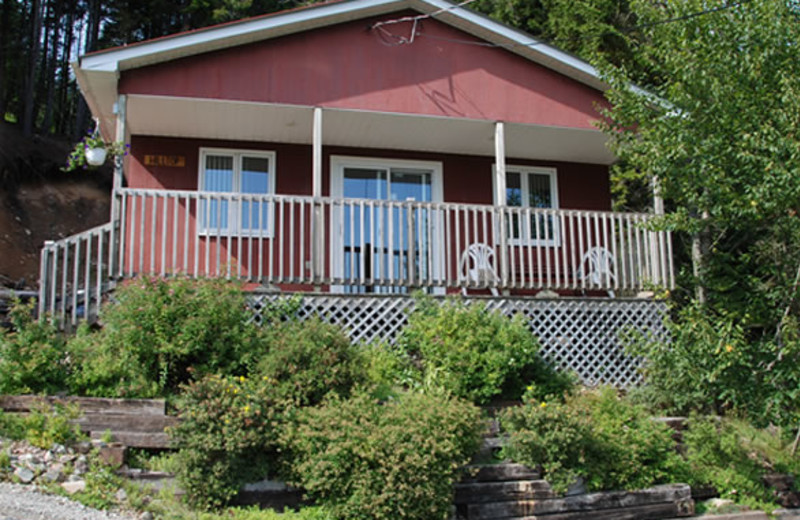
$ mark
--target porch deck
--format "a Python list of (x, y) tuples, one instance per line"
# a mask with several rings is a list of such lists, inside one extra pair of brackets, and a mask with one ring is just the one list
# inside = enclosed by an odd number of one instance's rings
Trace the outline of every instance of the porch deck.
[(97, 304), (117, 281), (139, 275), (221, 277), (243, 280), (249, 287), (265, 286), (272, 289), (340, 293), (403, 293), (417, 288), (440, 294), (462, 290), (531, 296), (542, 291), (628, 295), (656, 287), (674, 287), (671, 234), (647, 230), (649, 215), (564, 209), (558, 210), (469, 204), (390, 201), (283, 195), (250, 195), (212, 192), (119, 188), (113, 193), (117, 218), (106, 224), (56, 242), (47, 242), (41, 253), (39, 312), (54, 314), (65, 324), (96, 317)]

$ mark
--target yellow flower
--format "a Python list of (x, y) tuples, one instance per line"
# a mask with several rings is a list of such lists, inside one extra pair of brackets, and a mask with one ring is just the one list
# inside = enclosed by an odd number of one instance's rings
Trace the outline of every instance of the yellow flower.
[(250, 409), (249, 405), (245, 405), (243, 409), (243, 410), (245, 414), (249, 413)]
[(726, 352), (730, 353), (731, 352), (735, 349), (734, 348), (732, 345), (729, 344), (725, 346), (725, 348)]
[(545, 408), (547, 405), (547, 403), (545, 402), (541, 402), (540, 404), (540, 408)]
[(245, 382), (246, 380), (245, 376), (240, 376), (239, 379), (240, 382)]

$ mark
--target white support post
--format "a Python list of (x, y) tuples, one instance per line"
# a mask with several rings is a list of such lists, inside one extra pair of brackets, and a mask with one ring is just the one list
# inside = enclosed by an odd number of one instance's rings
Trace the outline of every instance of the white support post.
[[(111, 227), (109, 236), (108, 255), (108, 274), (110, 279), (115, 271), (114, 262), (119, 253), (119, 248), (124, 247), (123, 243), (124, 237), (120, 236), (117, 239), (117, 230), (120, 221), (123, 216), (120, 212), (119, 189), (122, 188), (124, 169), (124, 156), (114, 156), (113, 186), (112, 191), (110, 217)], [(127, 113), (127, 95), (121, 94), (118, 98), (115, 108), (116, 118), (116, 124), (114, 138), (116, 142), (125, 142), (127, 135), (127, 127), (126, 123)]]
[(508, 257), (505, 218), (506, 194), (506, 167), (505, 148), (504, 125), (502, 121), (495, 122), (495, 135), (494, 139), (495, 149), (495, 198), (498, 215), (497, 221), (498, 227), (495, 231), (495, 243), (499, 237), (500, 250), (499, 254), (500, 262), (500, 275), (501, 281), (504, 291), (508, 284)]
[(322, 195), (322, 107), (315, 107), (313, 111), (312, 146), (312, 195), (314, 199), (312, 203), (316, 224), (313, 228), (315, 236), (312, 236), (313, 249), (312, 254), (312, 278), (315, 282), (315, 292), (321, 292), (320, 280), (324, 277), (323, 245), (324, 235), (323, 207), (319, 199)]

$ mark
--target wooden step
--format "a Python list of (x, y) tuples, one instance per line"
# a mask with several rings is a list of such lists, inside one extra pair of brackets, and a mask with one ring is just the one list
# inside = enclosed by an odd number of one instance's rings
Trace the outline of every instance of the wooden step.
[[(513, 518), (524, 518), (531, 520), (546, 516), (555, 520), (563, 517), (554, 515), (564, 515), (570, 513), (579, 513), (578, 516), (562, 518), (618, 518), (613, 516), (602, 516), (603, 511), (621, 511), (630, 509), (642, 508), (642, 514), (648, 509), (644, 506), (654, 506), (653, 511), (660, 515), (662, 510), (688, 509), (690, 503), (693, 512), (693, 503), (689, 486), (684, 484), (672, 484), (636, 491), (623, 491), (586, 494), (560, 498), (537, 500), (521, 500), (501, 502), (493, 502), (467, 505), (467, 512), (469, 520), (481, 520)], [(640, 518), (664, 518), (668, 516), (680, 516), (676, 511), (666, 516), (644, 516)]]
[[(166, 449), (171, 448), (169, 436), (165, 433), (112, 431), (110, 433), (110, 441), (122, 443), (125, 447), (155, 449)], [(107, 435), (102, 430), (97, 432), (91, 432), (90, 438), (94, 440), (102, 440)]]
[(461, 481), (462, 483), (479, 482), (496, 482), (526, 480), (538, 480), (542, 477), (539, 472), (524, 465), (515, 463), (502, 463), (498, 464), (474, 465), (466, 467), (466, 475)]
[(170, 416), (118, 414), (86, 414), (75, 421), (83, 431), (92, 432), (102, 432), (106, 430), (115, 431), (142, 432), (163, 433), (167, 427), (175, 426), (178, 422), (177, 417)]
[[(593, 511), (578, 511), (520, 517), (503, 517), (503, 520), (654, 520), (693, 516), (694, 509), (693, 500), (686, 503), (677, 502), (673, 503), (663, 503)], [(486, 517), (486, 520), (498, 520), (498, 517)]]
[(525, 500), (539, 500), (555, 498), (550, 484), (543, 480), (522, 480), (520, 481), (490, 482), (463, 483), (455, 485), (455, 505), (493, 502), (503, 502)]
[(0, 395), (0, 409), (12, 412), (25, 412), (29, 411), (43, 401), (52, 404), (77, 404), (84, 414), (126, 414), (149, 415), (165, 415), (165, 401), (161, 399), (121, 399), (103, 398), (35, 396), (31, 395)]

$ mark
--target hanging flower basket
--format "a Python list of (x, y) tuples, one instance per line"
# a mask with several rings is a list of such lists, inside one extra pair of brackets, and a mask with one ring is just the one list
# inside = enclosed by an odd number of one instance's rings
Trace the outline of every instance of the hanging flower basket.
[(100, 166), (106, 161), (107, 151), (105, 147), (96, 147), (94, 148), (89, 148), (85, 150), (86, 163), (91, 166)]
[(99, 134), (97, 129), (86, 136), (77, 144), (68, 157), (66, 166), (61, 169), (64, 171), (70, 171), (100, 166), (105, 162), (109, 155), (113, 156), (118, 156), (127, 155), (127, 150), (129, 145), (118, 142), (106, 143)]

